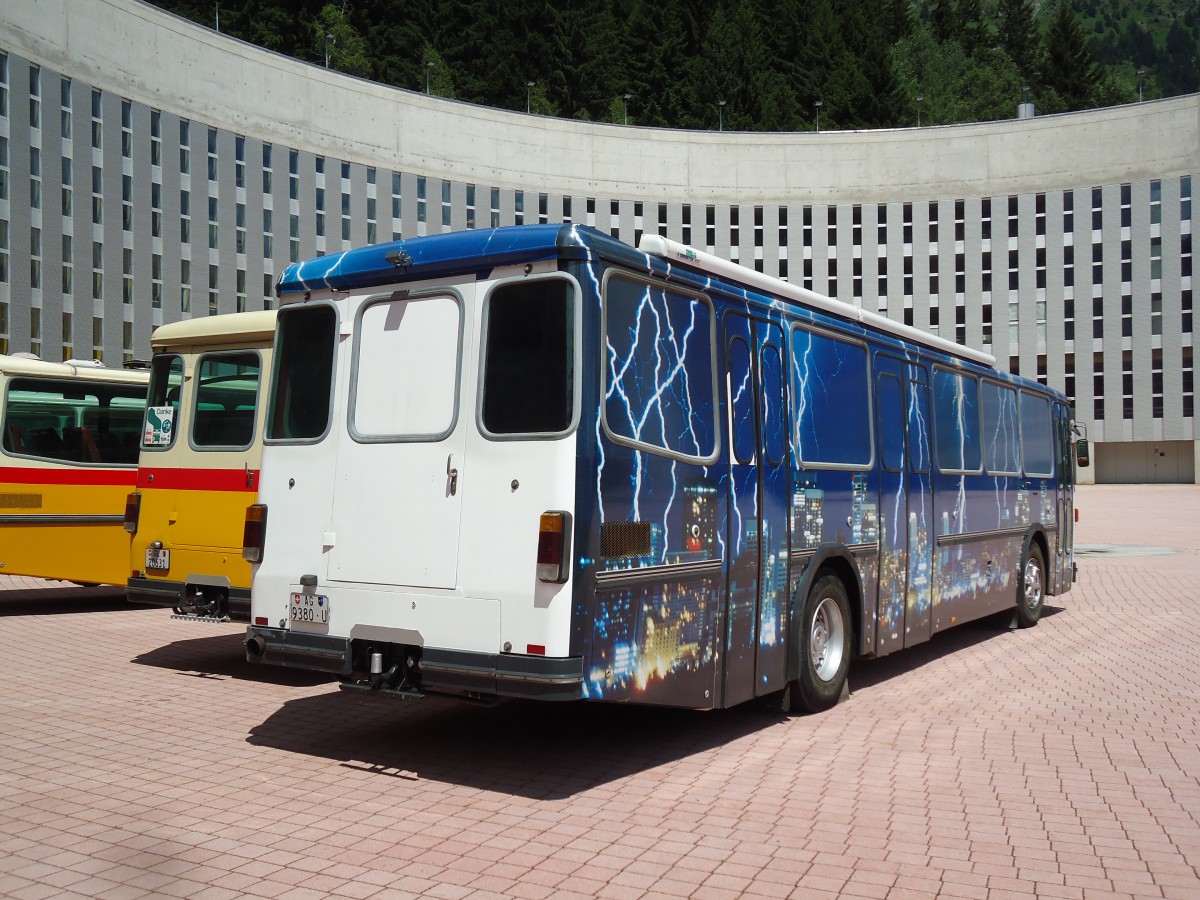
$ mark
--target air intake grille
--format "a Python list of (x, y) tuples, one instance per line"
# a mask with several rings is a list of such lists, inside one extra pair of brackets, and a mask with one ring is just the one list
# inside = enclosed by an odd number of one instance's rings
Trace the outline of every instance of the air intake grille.
[(0, 493), (0, 508), (19, 509), (38, 509), (42, 508), (42, 503), (43, 495), (31, 493)]
[(651, 528), (649, 522), (616, 522), (601, 524), (601, 556), (605, 559), (614, 559), (649, 555), (651, 551)]

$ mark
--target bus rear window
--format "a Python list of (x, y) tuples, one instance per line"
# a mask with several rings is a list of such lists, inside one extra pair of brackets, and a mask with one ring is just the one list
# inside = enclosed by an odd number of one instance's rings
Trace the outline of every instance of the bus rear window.
[(280, 310), (277, 322), (277, 342), (267, 438), (277, 440), (316, 440), (324, 435), (329, 425), (336, 324), (336, 312), (329, 305)]
[(561, 279), (546, 279), (502, 285), (489, 298), (484, 353), (481, 416), (484, 430), (493, 435), (561, 433), (570, 428), (573, 419), (574, 367), (571, 283)]
[(179, 416), (180, 398), (183, 375), (183, 358), (175, 354), (157, 354), (152, 361), (146, 416), (142, 436), (142, 446), (146, 448), (165, 449), (173, 445)]
[(207, 355), (200, 360), (197, 373), (196, 406), (192, 424), (192, 441), (197, 448), (246, 448), (253, 442), (255, 416), (261, 364), (259, 354), (250, 350), (242, 352)]

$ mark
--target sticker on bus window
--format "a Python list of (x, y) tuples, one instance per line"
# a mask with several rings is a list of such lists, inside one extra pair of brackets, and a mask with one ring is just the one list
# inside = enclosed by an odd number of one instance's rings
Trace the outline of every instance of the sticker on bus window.
[(147, 406), (143, 442), (144, 446), (165, 446), (171, 444), (173, 433), (173, 421), (175, 408), (171, 406), (165, 406), (159, 407)]

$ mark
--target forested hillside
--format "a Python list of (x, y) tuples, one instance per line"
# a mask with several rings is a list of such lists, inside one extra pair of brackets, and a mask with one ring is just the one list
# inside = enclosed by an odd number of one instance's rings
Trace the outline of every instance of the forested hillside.
[(160, 7), (222, 31), (268, 49), (384, 83), (492, 106), (572, 118), (680, 128), (781, 131), (814, 129), (819, 109), (821, 129), (943, 124), (1009, 118), (1026, 98), (1043, 113), (1103, 106), (1147, 98), (1197, 91), (1200, 38), (1200, 4), (1193, 0), (935, 0), (722, 0), (700, 3), (678, 0), (410, 0), (154, 0)]

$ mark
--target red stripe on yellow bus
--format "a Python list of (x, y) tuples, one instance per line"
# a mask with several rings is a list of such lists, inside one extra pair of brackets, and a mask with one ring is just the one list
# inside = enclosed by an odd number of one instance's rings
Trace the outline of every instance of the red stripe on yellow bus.
[(136, 483), (138, 488), (150, 488), (164, 490), (183, 490), (241, 492), (256, 493), (258, 485), (258, 470), (232, 469), (197, 469), (143, 468), (138, 470)]
[(101, 468), (94, 469), (70, 468), (0, 467), (0, 483), (27, 484), (126, 486), (132, 487), (135, 483), (137, 472), (132, 468), (123, 469)]

